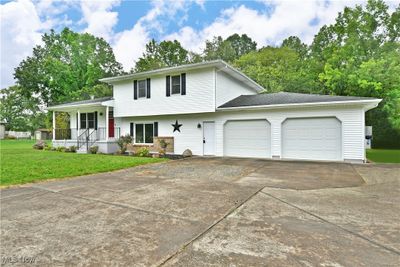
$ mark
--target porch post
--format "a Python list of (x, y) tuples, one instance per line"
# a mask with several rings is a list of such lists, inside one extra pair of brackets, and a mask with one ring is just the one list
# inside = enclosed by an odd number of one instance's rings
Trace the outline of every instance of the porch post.
[(105, 129), (106, 128), (105, 134), (106, 132), (106, 141), (108, 141), (109, 137), (109, 106), (106, 106), (106, 120), (105, 127), (106, 125)]
[(53, 111), (52, 118), (52, 132), (53, 138), (52, 136), (53, 141), (57, 139), (55, 139), (56, 137), (56, 129), (55, 131), (56, 123), (56, 113), (57, 112)]
[(80, 134), (81, 123), (80, 116), (80, 111), (78, 108), (77, 112), (78, 116), (77, 117), (78, 121), (77, 126), (78, 124), (78, 129), (76, 129), (77, 139)]

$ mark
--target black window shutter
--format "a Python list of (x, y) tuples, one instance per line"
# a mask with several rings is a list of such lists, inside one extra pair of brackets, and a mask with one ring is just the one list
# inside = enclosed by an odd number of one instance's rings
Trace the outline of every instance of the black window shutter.
[(137, 80), (134, 80), (134, 99), (137, 99), (138, 95), (137, 84)]
[(154, 136), (157, 137), (158, 137), (158, 122), (154, 122)]
[(181, 75), (181, 95), (186, 95), (186, 75), (187, 74), (183, 73)]
[(151, 81), (150, 78), (147, 78), (146, 84), (147, 86), (147, 98), (150, 98), (151, 85)]
[(99, 129), (98, 128), (98, 119), (97, 115), (98, 117), (98, 113), (96, 110), (94, 113), (95, 126), (95, 130)]
[(76, 128), (77, 130), (79, 126), (78, 125), (78, 111), (76, 114)]
[(166, 76), (166, 96), (169, 97), (170, 95), (170, 76)]
[(130, 123), (130, 136), (133, 137), (134, 135), (134, 123)]

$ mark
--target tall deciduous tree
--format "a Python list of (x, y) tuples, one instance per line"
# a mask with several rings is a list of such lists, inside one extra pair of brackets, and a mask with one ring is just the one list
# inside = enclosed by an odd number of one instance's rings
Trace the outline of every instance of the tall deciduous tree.
[(66, 28), (58, 34), (53, 30), (49, 33), (42, 36), (43, 44), (35, 47), (33, 50), (33, 55), (23, 60), (15, 70), (14, 76), (21, 87), (21, 93), (27, 97), (36, 97), (40, 103), (47, 104), (53, 104), (62, 102), (87, 98), (93, 91), (93, 87), (99, 84), (99, 79), (104, 77), (117, 75), (122, 72), (122, 65), (116, 61), (112, 48), (104, 39), (95, 37), (87, 33), (82, 34), (74, 32)]
[(235, 65), (250, 77), (262, 85), (266, 90), (266, 92), (277, 92), (281, 91), (298, 92), (306, 92), (310, 93), (314, 87), (313, 82), (304, 72), (302, 68), (301, 61), (299, 61), (299, 55), (292, 49), (285, 47), (279, 48), (269, 47), (265, 47), (256, 52), (252, 52), (242, 56), (241, 58), (235, 61)]
[(138, 72), (139, 71), (144, 71), (166, 67), (176, 66), (189, 63), (198, 60), (196, 54), (190, 53), (185, 49), (181, 45), (177, 40), (171, 41), (164, 41), (157, 43), (153, 38), (146, 46), (145, 52), (143, 54), (141, 58), (139, 58), (135, 65), (135, 67), (132, 71)]
[(35, 99), (26, 97), (21, 93), (22, 89), (20, 86), (11, 86), (1, 90), (0, 107), (0, 121), (6, 122), (6, 129), (9, 130), (9, 129), (17, 131), (32, 131), (38, 128), (45, 126), (45, 119), (46, 115), (41, 111)]
[(205, 48), (203, 52), (203, 56), (205, 60), (213, 60), (220, 59), (224, 60), (228, 62), (232, 62), (237, 59), (241, 56), (256, 50), (257, 44), (249, 37), (245, 34), (242, 35), (234, 34), (224, 40), (221, 36), (215, 37), (211, 40), (206, 40)]

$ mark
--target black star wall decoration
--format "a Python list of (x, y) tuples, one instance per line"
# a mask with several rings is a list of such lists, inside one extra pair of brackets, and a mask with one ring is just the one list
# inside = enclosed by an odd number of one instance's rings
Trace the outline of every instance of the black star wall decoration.
[(174, 127), (173, 132), (177, 131), (180, 132), (180, 128), (182, 125), (183, 124), (179, 124), (177, 120), (176, 120), (175, 124), (173, 124), (172, 123), (173, 129)]

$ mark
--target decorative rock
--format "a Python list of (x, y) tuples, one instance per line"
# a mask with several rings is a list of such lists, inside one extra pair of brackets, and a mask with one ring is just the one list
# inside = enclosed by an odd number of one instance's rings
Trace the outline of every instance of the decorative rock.
[(192, 155), (192, 151), (190, 149), (186, 149), (183, 153), (182, 156), (185, 157), (191, 157)]
[(43, 150), (43, 148), (47, 146), (46, 142), (42, 140), (38, 140), (33, 146), (34, 149)]

